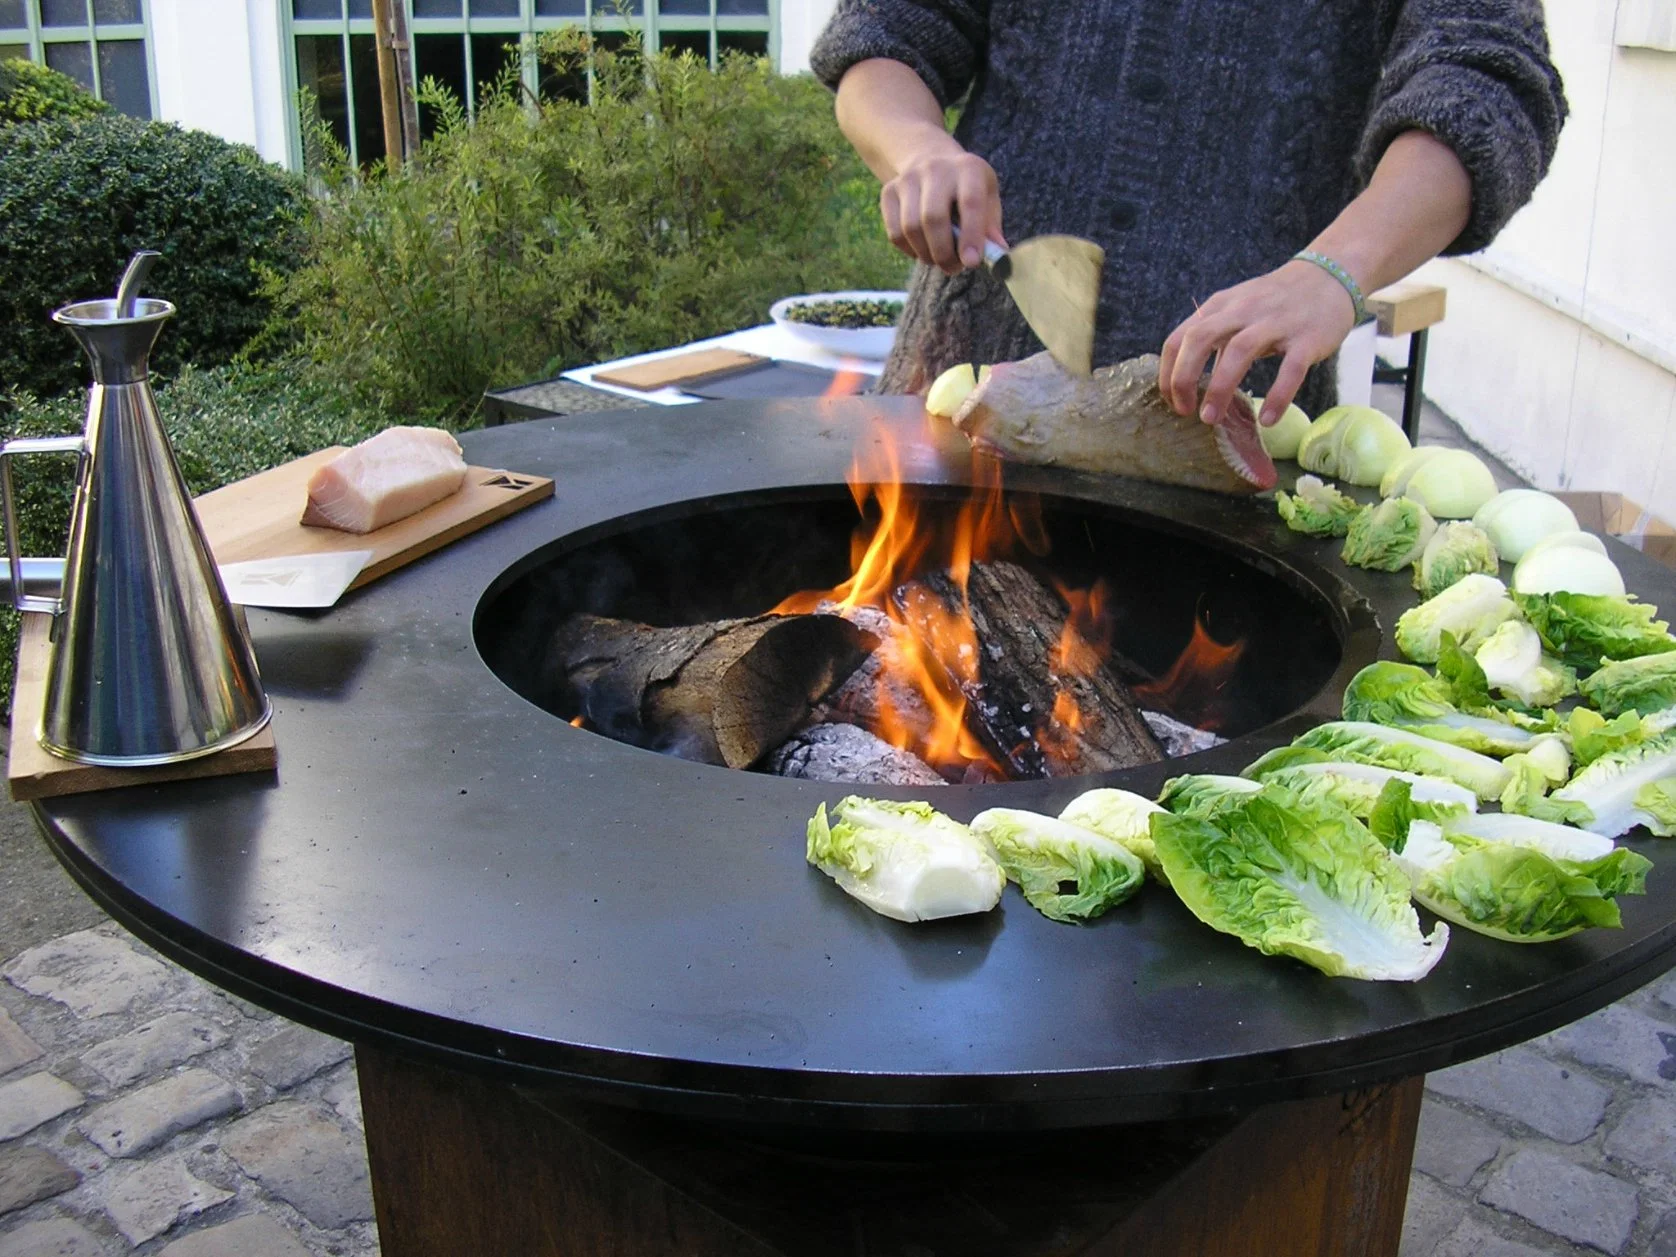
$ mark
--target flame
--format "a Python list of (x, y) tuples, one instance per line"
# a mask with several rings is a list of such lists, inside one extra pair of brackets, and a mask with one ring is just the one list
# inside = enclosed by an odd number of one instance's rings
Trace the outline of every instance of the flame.
[(1234, 676), (1245, 646), (1243, 637), (1225, 645), (1215, 641), (1199, 617), (1195, 616), (1192, 634), (1185, 648), (1165, 675), (1152, 682), (1134, 687), (1136, 697), (1150, 700), (1169, 713), (1207, 730), (1217, 729), (1221, 722), (1217, 707), (1218, 696)]
[(860, 393), (869, 380), (868, 375), (854, 367), (848, 359), (841, 363), (828, 387), (820, 395), (823, 400), (847, 397)]
[(571, 726), (576, 728), (583, 729), (587, 729), (585, 715), (579, 714), (568, 721)]
[[(784, 599), (771, 613), (851, 612), (863, 607), (882, 611), (890, 622), (890, 640), (882, 656), (869, 731), (894, 746), (913, 752), (951, 780), (1004, 780), (1010, 775), (979, 738), (968, 721), (968, 696), (981, 686), (980, 653), (966, 594), (972, 564), (1026, 552), (1045, 555), (1049, 541), (1037, 497), (1003, 494), (1003, 466), (993, 458), (973, 452), (972, 490), (956, 511), (936, 508), (903, 474), (903, 453), (887, 431), (879, 428), (860, 444), (846, 479), (862, 520), (851, 537), (851, 575), (832, 589), (803, 591)], [(1067, 672), (1085, 673), (1099, 664), (1101, 611), (1095, 605), (1084, 619), (1074, 613), (1066, 631), (1076, 642), (1061, 649)], [(944, 596), (914, 579), (930, 572), (947, 573)], [(1068, 694), (1072, 710), (1061, 712), (1059, 702), (1047, 724), (1081, 721)]]
[(1085, 716), (1073, 692), (1073, 682), (1090, 676), (1109, 657), (1111, 646), (1110, 620), (1107, 611), (1110, 589), (1102, 579), (1086, 591), (1078, 590), (1055, 581), (1055, 587), (1069, 611), (1058, 641), (1048, 655), (1048, 665), (1056, 690), (1053, 708), (1037, 733), (1037, 741), (1050, 756), (1071, 760), (1079, 754), (1077, 735), (1085, 728)]

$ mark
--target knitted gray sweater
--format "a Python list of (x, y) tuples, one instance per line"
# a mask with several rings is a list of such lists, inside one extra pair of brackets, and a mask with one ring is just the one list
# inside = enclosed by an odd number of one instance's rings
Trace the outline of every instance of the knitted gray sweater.
[[(1448, 142), (1472, 176), (1471, 220), (1449, 253), (1481, 249), (1527, 199), (1548, 167), (1567, 106), (1549, 55), (1540, 0), (842, 0), (810, 56), (816, 74), (831, 87), (858, 60), (884, 56), (911, 66), (945, 107), (965, 98), (955, 136), (997, 170), (1009, 240), (1057, 231), (1092, 238), (1107, 250), (1094, 349), (1097, 365), (1158, 349), (1168, 332), (1212, 292), (1270, 270), (1308, 243), (1355, 196), (1395, 134), (1421, 128)], [(918, 265), (897, 346), (880, 386), (886, 391), (917, 391), (949, 364), (1016, 360), (1041, 348), (1001, 286), (983, 269), (950, 277)], [(1299, 400), (1313, 413), (1332, 400), (1329, 373), (1317, 369)], [(1272, 378), (1273, 361), (1256, 367), (1248, 382), (1260, 392)]]

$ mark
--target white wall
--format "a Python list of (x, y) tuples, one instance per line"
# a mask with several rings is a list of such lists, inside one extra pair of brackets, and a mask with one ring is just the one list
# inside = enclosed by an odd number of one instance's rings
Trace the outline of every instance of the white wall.
[(1449, 287), (1448, 319), (1432, 332), (1425, 391), (1478, 441), (1543, 487), (1616, 490), (1635, 498), (1669, 521), (1676, 516), (1676, 276), (1676, 53), (1616, 44), (1616, 24), (1641, 17), (1642, 0), (1551, 0), (1547, 7), (1550, 35), (1572, 109), (1551, 173), (1532, 200), (1487, 251), (1468, 259), (1433, 262), (1418, 275)]
[(809, 50), (830, 17), (836, 5), (836, 0), (780, 0), (779, 12), (780, 30), (780, 71), (789, 75), (809, 70)]
[(152, 58), (157, 84), (160, 117), (187, 127), (210, 131), (234, 142), (252, 145), (269, 161), (285, 162), (287, 153), (278, 10), (272, 0), (151, 0)]

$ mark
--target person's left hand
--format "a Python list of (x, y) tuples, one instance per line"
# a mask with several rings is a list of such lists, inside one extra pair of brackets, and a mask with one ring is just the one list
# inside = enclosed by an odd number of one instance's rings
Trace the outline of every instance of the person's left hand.
[[(1255, 359), (1276, 354), (1283, 355), (1276, 379), (1264, 400), (1259, 420), (1265, 426), (1274, 424), (1290, 405), (1309, 367), (1331, 355), (1353, 328), (1353, 306), (1344, 288), (1318, 265), (1294, 259), (1273, 271), (1214, 294), (1168, 336), (1162, 350), (1158, 385), (1167, 403), (1183, 416), (1197, 411), (1205, 423), (1220, 423), (1236, 389)], [(1197, 389), (1212, 353), (1217, 363), (1201, 404)]]

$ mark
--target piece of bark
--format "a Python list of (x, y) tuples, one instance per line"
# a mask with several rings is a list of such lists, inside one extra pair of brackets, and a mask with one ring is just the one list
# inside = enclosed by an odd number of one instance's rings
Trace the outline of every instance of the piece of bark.
[(559, 624), (551, 641), (544, 687), (549, 708), (581, 712), (595, 729), (609, 736), (690, 759), (735, 768), (749, 767), (806, 721), (814, 702), (841, 682), (876, 647), (878, 639), (836, 616), (767, 616), (666, 629), (579, 612)]
[[(1103, 661), (1086, 670), (1055, 670), (1054, 663), (1068, 613), (1056, 595), (1021, 566), (1006, 562), (972, 563), (964, 601), (948, 573), (933, 573), (899, 588), (892, 597), (907, 624), (934, 646), (932, 653), (950, 665), (949, 677), (968, 699), (968, 721), (1015, 778), (1056, 777), (1106, 771), (1160, 761), (1166, 757), (1119, 676)], [(944, 617), (969, 614), (977, 643), (974, 661), (971, 645), (936, 644)], [(1063, 693), (1081, 715), (1080, 728), (1055, 719), (1053, 708)]]
[(766, 771), (785, 777), (852, 784), (933, 785), (948, 784), (930, 766), (909, 751), (898, 749), (853, 724), (833, 723), (810, 726), (770, 753), (765, 762)]

